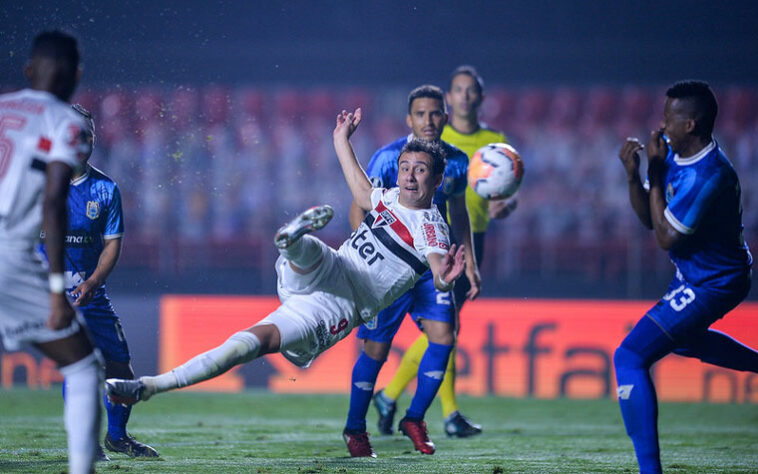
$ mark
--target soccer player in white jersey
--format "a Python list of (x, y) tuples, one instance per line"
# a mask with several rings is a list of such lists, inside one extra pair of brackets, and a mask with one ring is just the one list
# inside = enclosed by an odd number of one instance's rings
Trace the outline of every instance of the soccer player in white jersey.
[[(66, 201), (70, 178), (91, 145), (87, 139), (85, 122), (67, 103), (74, 91), (81, 74), (77, 41), (70, 35), (57, 31), (42, 33), (35, 37), (29, 61), (24, 70), (31, 88), (0, 96), (0, 332), (6, 350), (16, 350), (23, 344), (31, 344), (57, 363), (66, 380), (64, 418), (68, 437), (69, 473), (76, 474), (91, 472), (98, 443), (102, 370), (99, 355), (93, 348), (80, 315), (75, 312), (64, 291), (64, 237), (66, 233)], [(46, 232), (49, 271), (37, 249), (41, 228)]]
[(338, 114), (333, 135), (335, 151), (356, 204), (369, 213), (363, 223), (337, 251), (307, 233), (322, 228), (331, 219), (333, 212), (329, 205), (310, 208), (278, 231), (274, 240), (281, 254), (277, 262), (278, 290), (282, 305), (254, 326), (234, 334), (221, 345), (192, 359), (168, 372), (152, 377), (142, 377), (137, 380), (107, 379), (105, 389), (113, 402), (130, 404), (147, 399), (157, 393), (194, 384), (222, 374), (235, 366), (269, 353), (280, 352), (289, 360), (300, 367), (307, 367), (314, 358), (343, 338), (355, 327), (373, 318), (377, 313), (414, 285), (430, 267), (435, 283), (443, 291), (449, 291), (465, 269), (464, 248), (449, 244), (449, 230), (444, 219), (432, 202), (436, 188), (441, 184), (445, 163), (444, 155), (438, 144), (415, 141), (409, 143), (399, 157), (398, 187), (390, 189), (374, 188), (356, 159), (349, 139), (361, 120), (361, 108), (352, 113)]

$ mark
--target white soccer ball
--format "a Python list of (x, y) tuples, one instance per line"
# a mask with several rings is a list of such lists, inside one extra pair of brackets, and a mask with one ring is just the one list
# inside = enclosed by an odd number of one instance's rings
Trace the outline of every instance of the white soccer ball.
[(503, 143), (492, 143), (481, 148), (474, 153), (469, 162), (467, 175), (469, 184), (479, 196), (485, 199), (502, 199), (512, 196), (519, 189), (524, 173), (524, 167), (521, 157), (513, 146)]

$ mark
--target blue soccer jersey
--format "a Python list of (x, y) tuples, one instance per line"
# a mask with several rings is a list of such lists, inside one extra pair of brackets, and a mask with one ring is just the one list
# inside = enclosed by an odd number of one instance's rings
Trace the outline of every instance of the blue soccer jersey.
[(667, 204), (664, 214), (669, 223), (679, 232), (690, 236), (668, 253), (686, 281), (698, 286), (717, 288), (732, 287), (745, 281), (749, 276), (752, 258), (743, 237), (742, 213), (740, 184), (736, 172), (715, 141), (692, 157), (683, 158), (670, 151), (665, 161), (665, 197)]
[[(120, 192), (115, 182), (96, 168), (89, 166), (84, 175), (72, 181), (68, 197), (68, 228), (65, 240), (65, 258), (66, 288), (70, 295), (76, 287), (91, 276), (96, 268), (106, 239), (121, 238), (124, 231)], [(96, 292), (90, 306), (100, 303), (110, 306), (106, 296), (104, 283)]]
[[(447, 162), (441, 186), (436, 191), (433, 201), (438, 207), (443, 216), (447, 216), (447, 199), (465, 192), (467, 181), (468, 157), (462, 150), (443, 141), (441, 143), (446, 155)], [(372, 157), (367, 167), (366, 172), (374, 187), (390, 188), (397, 187), (398, 171), (398, 159), (402, 149), (413, 136), (409, 135), (401, 138), (379, 149)]]

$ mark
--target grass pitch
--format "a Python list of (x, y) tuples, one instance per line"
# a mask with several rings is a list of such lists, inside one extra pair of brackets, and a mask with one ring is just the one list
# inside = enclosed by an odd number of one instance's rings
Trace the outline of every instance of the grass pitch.
[[(283, 395), (253, 391), (237, 394), (174, 393), (161, 395), (134, 407), (129, 426), (131, 434), (156, 448), (162, 456), (157, 460), (136, 460), (110, 452), (111, 462), (97, 464), (98, 472), (255, 473), (421, 473), (632, 473), (638, 471), (630, 441), (626, 436), (616, 401), (547, 400), (462, 397), (460, 401), (464, 413), (485, 426), (483, 435), (466, 439), (450, 439), (444, 435), (438, 401), (431, 407), (427, 419), (431, 437), (438, 447), (433, 457), (415, 453), (409, 440), (401, 435), (371, 437), (378, 459), (351, 459), (341, 438), (348, 402), (345, 395)], [(675, 473), (758, 473), (758, 406), (747, 404), (661, 404), (659, 420), (664, 471)], [(61, 473), (67, 469), (60, 390), (40, 391), (17, 389), (0, 391), (0, 472)], [(369, 432), (375, 432), (376, 417), (372, 407), (369, 413)], [(406, 395), (400, 402), (400, 415), (409, 402)]]

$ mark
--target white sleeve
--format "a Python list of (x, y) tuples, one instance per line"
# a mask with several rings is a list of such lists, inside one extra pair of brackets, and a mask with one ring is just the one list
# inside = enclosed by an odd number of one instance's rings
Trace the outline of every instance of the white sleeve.
[(447, 225), (443, 222), (432, 222), (427, 220), (416, 228), (414, 238), (414, 247), (425, 257), (431, 253), (446, 254), (450, 247), (449, 230)]
[(381, 188), (373, 188), (371, 193), (370, 196), (371, 204), (372, 208), (376, 208), (376, 207), (379, 203), (386, 190), (387, 189)]

